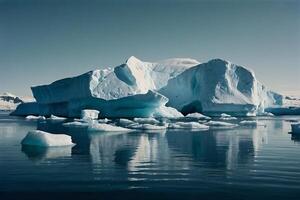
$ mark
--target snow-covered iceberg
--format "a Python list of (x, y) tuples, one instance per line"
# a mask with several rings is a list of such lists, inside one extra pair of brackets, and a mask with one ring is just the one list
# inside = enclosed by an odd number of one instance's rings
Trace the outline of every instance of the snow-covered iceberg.
[(25, 102), (27, 102), (31, 100), (33, 100), (28, 97), (19, 97), (10, 93), (6, 92), (0, 95), (0, 110), (4, 111), (8, 111), (15, 110), (17, 106)]
[(175, 108), (184, 113), (198, 112), (206, 114), (210, 116), (216, 115), (220, 115), (220, 113), (227, 113), (231, 115), (255, 115), (258, 113), (263, 112), (265, 108), (274, 105), (282, 105), (282, 96), (269, 90), (257, 80), (253, 72), (241, 66), (236, 65), (224, 60), (219, 59), (215, 59), (206, 63), (200, 64), (186, 70), (174, 78), (170, 79), (167, 85), (158, 91), (169, 99), (169, 101), (167, 105)]
[(185, 114), (197, 112), (206, 114), (210, 116), (218, 115), (224, 112), (233, 115), (254, 115), (264, 112), (264, 109), (273, 105), (281, 105), (282, 101), (282, 96), (267, 89), (255, 78), (254, 73), (243, 67), (235, 65), (223, 60), (216, 59), (200, 65), (198, 61), (191, 59), (171, 59), (155, 63), (144, 62), (134, 57), (130, 57), (125, 63), (115, 67), (91, 71), (76, 77), (68, 78), (56, 81), (48, 85), (35, 86), (31, 88), (37, 103), (24, 103), (19, 106), (13, 114), (18, 115), (40, 115), (45, 116), (56, 115), (62, 117), (80, 117), (82, 110), (89, 109), (96, 110), (100, 112), (101, 117), (117, 118), (152, 117), (181, 118)]
[(91, 71), (76, 77), (68, 78), (56, 81), (51, 84), (33, 87), (31, 88), (34, 96), (37, 102), (28, 104), (21, 104), (13, 114), (18, 115), (39, 114), (44, 116), (48, 116), (52, 114), (59, 116), (74, 117), (80, 117), (82, 109), (92, 109), (100, 111), (102, 117), (148, 117), (152, 116), (159, 117), (178, 117), (182, 114), (174, 109), (165, 107), (168, 99), (156, 91), (167, 84), (168, 80), (176, 76), (188, 68), (200, 63), (191, 59), (171, 59), (155, 63), (143, 62), (134, 57), (130, 57), (125, 63), (117, 67)]

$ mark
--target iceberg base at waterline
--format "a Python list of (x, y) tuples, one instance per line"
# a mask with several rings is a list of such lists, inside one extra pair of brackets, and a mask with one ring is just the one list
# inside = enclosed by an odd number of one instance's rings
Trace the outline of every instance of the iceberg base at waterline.
[[(92, 97), (88, 98), (80, 99), (73, 99), (68, 102), (51, 104), (27, 103), (21, 104), (11, 115), (27, 115), (27, 113), (44, 116), (55, 115), (59, 116), (75, 118), (86, 117), (87, 113), (84, 114), (85, 116), (82, 115), (82, 111), (87, 109), (91, 110), (95, 110), (99, 112), (101, 117), (116, 118), (125, 117), (123, 118), (144, 117), (167, 117), (171, 118), (176, 117), (180, 117), (183, 115), (175, 109), (164, 106), (168, 100), (167, 98), (163, 96), (156, 92), (150, 90), (144, 94), (139, 94), (112, 100), (106, 100)], [(33, 108), (35, 112), (28, 112), (32, 109)], [(95, 118), (94, 116), (91, 118)]]

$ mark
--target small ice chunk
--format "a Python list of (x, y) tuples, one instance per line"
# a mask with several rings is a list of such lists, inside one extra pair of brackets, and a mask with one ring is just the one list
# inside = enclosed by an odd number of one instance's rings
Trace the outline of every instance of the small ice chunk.
[(154, 118), (134, 118), (134, 121), (141, 124), (157, 124), (160, 122)]
[(226, 122), (218, 121), (210, 121), (205, 124), (209, 126), (220, 127), (231, 127), (229, 128), (239, 126), (236, 124)]
[(132, 131), (132, 130), (125, 128), (113, 125), (113, 124), (96, 123), (91, 123), (93, 124), (89, 125), (88, 129), (91, 131), (95, 131), (112, 132), (125, 132)]
[(244, 120), (240, 122), (240, 125), (249, 126), (266, 126), (264, 123), (256, 121), (257, 120)]
[(85, 109), (81, 111), (81, 118), (84, 120), (91, 120), (98, 119), (99, 111), (97, 110), (87, 109)]
[(220, 116), (220, 119), (223, 120), (236, 120), (237, 118), (236, 117), (232, 117), (231, 115), (224, 113), (223, 112)]
[(54, 115), (51, 115), (49, 119), (52, 120), (59, 121), (63, 121), (67, 119), (68, 118), (63, 117), (59, 117)]
[(300, 134), (300, 123), (294, 123), (296, 124), (291, 124), (292, 133)]
[(211, 118), (200, 113), (191, 113), (187, 115), (184, 117), (191, 118), (201, 120), (210, 120)]
[(63, 126), (68, 127), (87, 127), (90, 125), (86, 122), (78, 121), (73, 121), (75, 122), (71, 122), (63, 123)]
[(132, 124), (128, 127), (135, 129), (146, 130), (163, 130), (167, 128), (167, 125), (162, 126), (150, 124), (142, 124), (134, 123), (136, 124)]
[(25, 120), (26, 119), (27, 120), (43, 120), (47, 119), (43, 116), (39, 116), (30, 115), (26, 116)]
[(202, 124), (201, 124), (197, 122), (174, 122), (176, 123), (171, 123), (168, 128), (173, 129), (205, 129), (203, 130), (209, 129), (209, 126)]
[(29, 131), (25, 138), (22, 140), (21, 144), (23, 145), (38, 146), (45, 147), (64, 146), (75, 145), (72, 142), (71, 136), (70, 136), (63, 134), (53, 134), (38, 130), (33, 130), (35, 131)]

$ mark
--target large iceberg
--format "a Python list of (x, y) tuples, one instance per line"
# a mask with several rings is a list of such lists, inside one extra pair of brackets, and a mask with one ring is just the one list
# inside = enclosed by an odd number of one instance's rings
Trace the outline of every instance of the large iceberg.
[(17, 115), (40, 114), (38, 115), (48, 116), (52, 114), (60, 116), (73, 117), (80, 117), (82, 109), (92, 109), (100, 111), (101, 117), (148, 117), (152, 116), (159, 117), (179, 117), (183, 115), (174, 109), (165, 107), (168, 99), (156, 91), (167, 84), (168, 80), (176, 76), (188, 68), (200, 63), (192, 59), (171, 59), (155, 63), (143, 62), (134, 57), (130, 57), (125, 63), (117, 67), (91, 71), (76, 77), (59, 80), (47, 85), (37, 86), (31, 88), (34, 96), (37, 102), (28, 104), (22, 104), (12, 114)]
[(134, 57), (130, 57), (124, 64), (111, 68), (95, 70), (86, 73), (76, 77), (68, 78), (56, 81), (48, 85), (35, 86), (31, 88), (36, 101), (35, 103), (26, 103), (19, 106), (13, 114), (18, 115), (29, 115), (27, 114), (47, 116), (54, 115), (65, 117), (81, 117), (81, 110), (90, 109), (100, 111), (99, 117), (119, 118), (122, 117), (128, 118), (141, 117), (155, 117), (178, 118), (183, 116), (178, 110), (185, 114), (197, 112), (206, 114), (210, 116), (226, 113), (233, 115), (253, 115), (264, 112), (264, 108), (274, 105), (280, 105), (282, 102), (282, 96), (267, 89), (255, 78), (254, 73), (243, 67), (235, 65), (223, 60), (216, 59), (200, 65), (198, 61), (189, 58), (183, 59), (171, 59), (155, 63), (144, 62)]
[(167, 85), (158, 91), (169, 99), (169, 101), (167, 105), (175, 108), (185, 114), (195, 112), (203, 113), (211, 116), (223, 113), (227, 113), (231, 115), (255, 115), (258, 113), (263, 112), (265, 108), (274, 105), (282, 105), (282, 96), (269, 90), (257, 80), (253, 72), (241, 66), (236, 65), (224, 60), (219, 59), (215, 59), (206, 63), (200, 64), (186, 70), (174, 78), (170, 79)]

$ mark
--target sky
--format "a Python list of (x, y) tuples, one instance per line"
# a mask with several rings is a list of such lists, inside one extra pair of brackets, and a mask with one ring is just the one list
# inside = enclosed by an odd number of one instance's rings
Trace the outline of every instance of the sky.
[(144, 61), (156, 61), (176, 57), (186, 57), (193, 58), (201, 62), (206, 62), (214, 58), (221, 58), (254, 70), (257, 78), (268, 87), (284, 94), (300, 94), (300, 1), (295, 0), (241, 1), (227, 0), (195, 1), (189, 0), (121, 0), (88, 0), (0, 0), (0, 93), (9, 92), (19, 95), (31, 95), (30, 86), (50, 83), (61, 78), (78, 75), (93, 69), (107, 67), (112, 67), (125, 62), (127, 58), (133, 55)]

